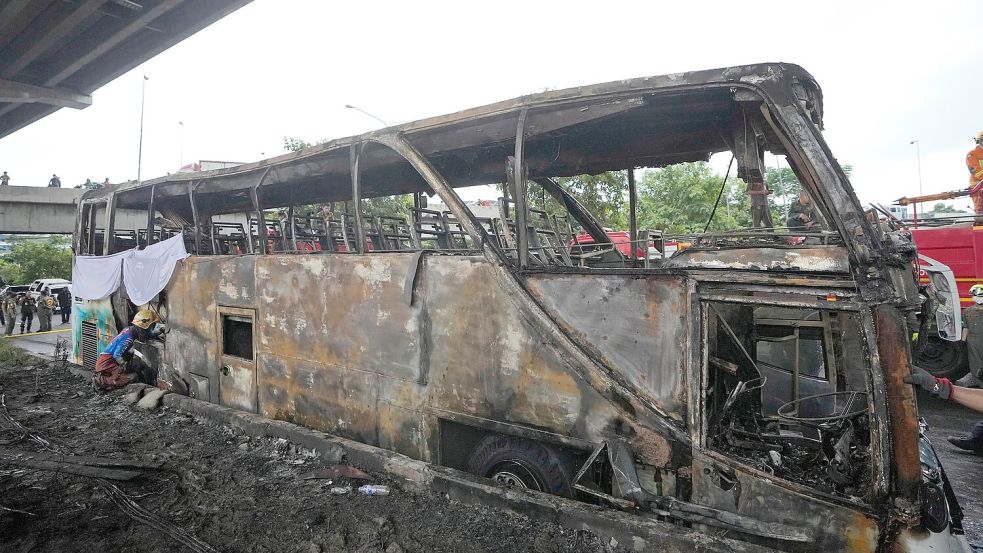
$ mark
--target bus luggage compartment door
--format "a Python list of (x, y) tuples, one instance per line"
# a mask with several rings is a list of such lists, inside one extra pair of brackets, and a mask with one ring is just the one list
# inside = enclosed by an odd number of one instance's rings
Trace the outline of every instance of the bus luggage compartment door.
[(258, 412), (258, 392), (255, 347), (255, 311), (251, 309), (220, 307), (218, 313), (219, 320), (217, 327), (222, 336), (217, 341), (220, 349), (218, 357), (220, 364), (219, 373), (220, 401), (222, 405), (250, 412)]

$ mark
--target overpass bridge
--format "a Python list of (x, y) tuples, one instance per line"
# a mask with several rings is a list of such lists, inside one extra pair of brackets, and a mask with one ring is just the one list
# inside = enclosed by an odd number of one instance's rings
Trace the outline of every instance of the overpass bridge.
[(0, 5), (0, 139), (64, 107), (83, 109), (92, 103), (91, 92), (249, 2), (251, 0), (1, 0)]
[[(72, 234), (74, 230), (79, 200), (86, 190), (42, 187), (0, 186), (0, 234)], [(120, 210), (116, 216), (118, 228), (142, 228), (147, 226), (146, 214), (128, 210)]]

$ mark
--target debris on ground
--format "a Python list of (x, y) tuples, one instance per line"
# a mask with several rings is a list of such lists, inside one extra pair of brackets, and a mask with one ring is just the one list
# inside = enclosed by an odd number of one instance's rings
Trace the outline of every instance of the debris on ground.
[[(145, 412), (123, 399), (137, 389), (125, 389), (107, 393), (91, 390), (90, 382), (50, 365), (0, 363), (0, 447), (32, 455), (34, 459), (99, 469), (141, 471), (140, 477), (122, 481), (14, 465), (0, 465), (0, 538), (4, 553), (50, 553), (72, 551), (316, 552), (327, 553), (355, 552), (384, 553), (515, 551), (540, 553), (605, 552), (613, 549), (589, 531), (567, 529), (486, 507), (460, 504), (437, 493), (404, 493), (384, 475), (366, 473), (319, 458), (311, 451), (283, 440), (244, 437), (240, 432), (164, 407)], [(392, 495), (371, 497), (351, 492), (366, 481), (392, 489)], [(305, 474), (332, 476), (302, 479)], [(28, 404), (37, 389), (43, 392)]]
[(365, 480), (371, 480), (373, 477), (357, 468), (349, 465), (334, 465), (326, 468), (309, 472), (300, 476), (301, 479), (327, 479), (336, 480), (342, 477), (350, 479)]
[(390, 495), (390, 489), (388, 485), (364, 485), (359, 487), (358, 491), (364, 495), (369, 496), (386, 496)]

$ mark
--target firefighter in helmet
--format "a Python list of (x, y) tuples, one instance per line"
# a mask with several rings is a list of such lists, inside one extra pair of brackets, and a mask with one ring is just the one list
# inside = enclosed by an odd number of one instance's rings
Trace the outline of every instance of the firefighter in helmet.
[[(974, 284), (969, 291), (975, 304), (962, 311), (963, 329), (961, 339), (966, 343), (970, 372), (979, 378), (983, 375), (983, 284)], [(934, 396), (946, 400), (951, 399), (972, 409), (983, 412), (983, 390), (954, 386), (947, 378), (937, 378), (917, 367), (911, 375), (905, 378), (906, 382), (915, 384)], [(948, 441), (959, 448), (983, 454), (983, 419), (976, 424), (968, 435), (948, 437)]]
[(970, 175), (969, 188), (975, 211), (977, 215), (983, 215), (983, 130), (975, 135), (974, 141), (976, 145), (966, 156), (966, 162)]
[(166, 326), (159, 323), (159, 319), (153, 311), (142, 308), (135, 316), (130, 325), (123, 329), (97, 358), (93, 379), (95, 386), (106, 391), (121, 388), (135, 381), (139, 381), (149, 384), (155, 384), (156, 374), (151, 368), (133, 358), (131, 350), (136, 340), (142, 341), (159, 336), (167, 332)]
[(965, 342), (969, 356), (970, 371), (978, 378), (983, 377), (983, 284), (975, 284), (968, 290), (974, 303), (962, 312), (963, 327), (961, 340)]

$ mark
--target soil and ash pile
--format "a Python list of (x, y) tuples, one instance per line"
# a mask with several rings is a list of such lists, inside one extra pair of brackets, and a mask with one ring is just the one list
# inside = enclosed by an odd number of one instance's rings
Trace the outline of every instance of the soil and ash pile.
[(162, 551), (194, 551), (163, 532), (124, 513), (112, 485), (151, 516), (151, 522), (183, 531), (221, 552), (484, 552), (597, 552), (613, 550), (588, 531), (574, 531), (492, 509), (456, 503), (437, 493), (410, 494), (377, 474), (368, 483), (391, 485), (392, 495), (369, 497), (355, 491), (334, 496), (330, 489), (350, 485), (356, 490), (365, 480), (309, 478), (333, 467), (309, 452), (282, 441), (250, 438), (166, 408), (148, 412), (125, 404), (122, 390), (106, 394), (92, 390), (89, 383), (53, 363), (26, 364), (22, 361), (0, 363), (0, 386), (9, 416), (42, 440), (33, 439), (0, 413), (0, 452), (29, 452), (40, 457), (59, 455), (138, 460), (161, 468), (142, 469), (139, 478), (116, 481), (0, 464), (0, 549), (6, 553), (93, 551), (157, 552)]

